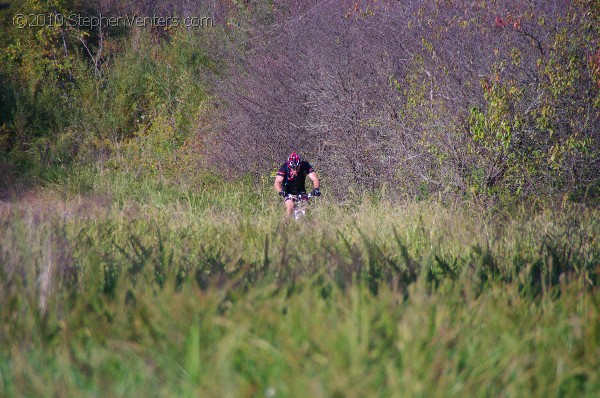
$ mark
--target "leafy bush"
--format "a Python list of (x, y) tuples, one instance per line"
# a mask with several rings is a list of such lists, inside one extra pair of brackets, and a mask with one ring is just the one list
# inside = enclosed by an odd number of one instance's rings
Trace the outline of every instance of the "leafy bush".
[(385, 188), (415, 196), (435, 193), (507, 199), (566, 194), (577, 200), (597, 200), (597, 193), (599, 96), (596, 55), (600, 36), (595, 24), (599, 12), (591, 2), (527, 5), (517, 2), (480, 4), (347, 2), (299, 6), (294, 3), (257, 28), (255, 19), (241, 19), (250, 48), (239, 53), (243, 68), (232, 69), (231, 79), (221, 94), (227, 101), (228, 128), (213, 136), (214, 160), (240, 171), (234, 159), (245, 158), (258, 170), (268, 169), (292, 149), (299, 149), (327, 175), (340, 183), (331, 188), (339, 195), (347, 195), (347, 186), (357, 191)]
[[(195, 129), (199, 114), (208, 96), (208, 74), (214, 66), (204, 49), (203, 31), (170, 26), (164, 35), (159, 35), (150, 28), (131, 28), (125, 36), (120, 30), (105, 32), (65, 26), (46, 26), (22, 29), (4, 27), (9, 34), (2, 44), (5, 49), (0, 64), (0, 70), (6, 83), (2, 88), (3, 103), (1, 148), (14, 158), (20, 153), (26, 153), (40, 174), (50, 166), (93, 165), (103, 169), (105, 162), (127, 171), (143, 166), (142, 157), (154, 167), (176, 169), (175, 151), (180, 148)], [(37, 2), (26, 2), (18, 9), (12, 8), (11, 12), (21, 12), (29, 14), (86, 12), (88, 5), (75, 2), (42, 5)], [(121, 164), (124, 158), (131, 164)], [(198, 166), (187, 162), (186, 167)], [(156, 155), (152, 162), (148, 155)]]

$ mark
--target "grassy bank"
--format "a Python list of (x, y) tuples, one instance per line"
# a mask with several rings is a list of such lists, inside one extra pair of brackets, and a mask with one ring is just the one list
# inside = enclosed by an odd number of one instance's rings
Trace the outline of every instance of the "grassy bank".
[(479, 209), (471, 205), (416, 202), (395, 203), (384, 199), (363, 198), (337, 204), (325, 198), (314, 203), (310, 217), (304, 224), (282, 222), (282, 209), (266, 182), (258, 189), (238, 183), (197, 192), (146, 186), (155, 194), (131, 199), (126, 184), (108, 194), (82, 197), (66, 193), (3, 206), (1, 222), (0, 389), (6, 396), (127, 396), (143, 394), (151, 396), (531, 396), (596, 396), (600, 391), (600, 328), (598, 211), (567, 205), (564, 209), (513, 210), (506, 212)]

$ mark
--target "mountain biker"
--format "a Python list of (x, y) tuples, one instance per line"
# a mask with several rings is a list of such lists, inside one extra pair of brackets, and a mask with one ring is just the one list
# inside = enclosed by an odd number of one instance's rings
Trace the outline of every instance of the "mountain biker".
[(286, 216), (291, 216), (294, 207), (293, 200), (288, 195), (295, 195), (306, 194), (305, 181), (307, 176), (311, 179), (313, 186), (313, 190), (310, 195), (317, 196), (321, 195), (319, 188), (320, 184), (317, 174), (309, 163), (301, 159), (297, 152), (292, 152), (287, 161), (281, 165), (277, 173), (274, 184), (275, 189), (284, 199), (284, 203), (286, 207)]

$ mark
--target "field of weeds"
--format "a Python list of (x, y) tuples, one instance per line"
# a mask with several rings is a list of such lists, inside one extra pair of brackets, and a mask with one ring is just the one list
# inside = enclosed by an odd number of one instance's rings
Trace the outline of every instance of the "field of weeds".
[(66, 197), (51, 192), (3, 204), (0, 233), (0, 390), (4, 396), (326, 396), (597, 396), (600, 392), (600, 302), (598, 293), (600, 253), (598, 210), (571, 205), (558, 209), (485, 210), (472, 205), (408, 201), (403, 204), (365, 197), (346, 202), (314, 201), (307, 221), (299, 223), (282, 220), (282, 209), (267, 187), (255, 194), (238, 186), (225, 189), (230, 194), (210, 193), (152, 197), (145, 201), (126, 200), (126, 196)]

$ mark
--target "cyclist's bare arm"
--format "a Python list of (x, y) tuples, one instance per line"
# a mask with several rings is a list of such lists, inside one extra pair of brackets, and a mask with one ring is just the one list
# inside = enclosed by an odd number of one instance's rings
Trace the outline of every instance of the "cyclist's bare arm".
[(320, 188), (320, 182), (316, 172), (315, 173), (314, 171), (307, 175), (311, 180), (313, 184), (313, 189), (317, 189)]
[(284, 180), (284, 176), (278, 175), (277, 175), (275, 179), (274, 185), (274, 189), (279, 193), (283, 188), (282, 184)]

